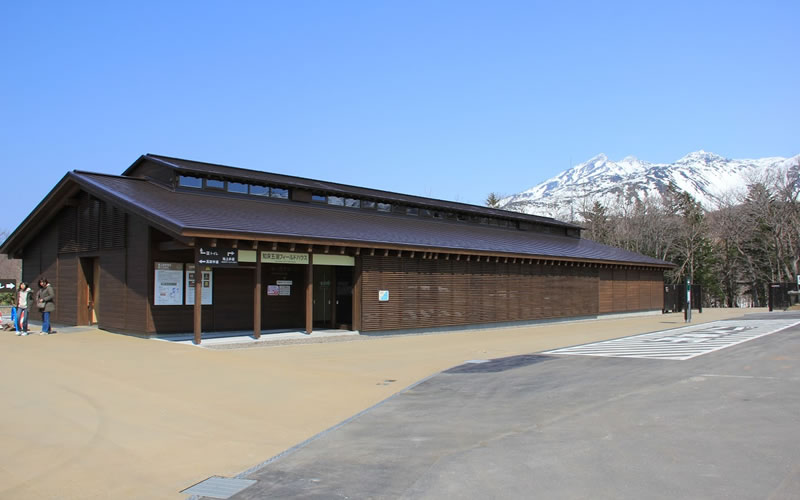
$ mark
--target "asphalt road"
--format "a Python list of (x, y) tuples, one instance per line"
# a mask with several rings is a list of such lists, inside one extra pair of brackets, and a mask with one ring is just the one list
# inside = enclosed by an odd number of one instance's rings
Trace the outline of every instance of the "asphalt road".
[[(791, 328), (683, 361), (574, 355), (530, 355), (462, 365), (427, 380), (245, 477), (258, 481), (232, 498), (241, 499), (280, 498), (450, 498), (779, 499), (800, 499), (800, 326)], [(800, 319), (800, 313), (771, 313), (764, 318)]]

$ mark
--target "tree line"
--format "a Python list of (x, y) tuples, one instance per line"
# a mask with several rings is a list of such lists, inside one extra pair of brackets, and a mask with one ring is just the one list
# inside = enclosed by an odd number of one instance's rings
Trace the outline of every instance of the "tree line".
[[(682, 283), (688, 278), (703, 287), (705, 306), (766, 306), (770, 283), (796, 283), (800, 265), (800, 162), (790, 167), (749, 179), (746, 189), (729, 192), (715, 200), (715, 207), (704, 207), (688, 193), (671, 183), (659, 196), (642, 196), (630, 190), (617, 196), (614, 201), (603, 203), (589, 195), (557, 209), (556, 218), (582, 224), (584, 238), (668, 261), (677, 266), (664, 276), (669, 283)], [(500, 197), (492, 192), (485, 202), (489, 206), (498, 206)], [(524, 204), (514, 209), (524, 210)]]

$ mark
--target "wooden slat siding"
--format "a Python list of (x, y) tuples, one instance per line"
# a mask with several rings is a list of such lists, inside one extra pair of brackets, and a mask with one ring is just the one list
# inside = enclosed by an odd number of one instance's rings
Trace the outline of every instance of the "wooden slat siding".
[[(417, 259), (375, 256), (362, 256), (362, 331), (420, 328), (541, 319), (597, 314), (598, 309), (598, 277), (596, 269), (572, 267), (557, 267), (515, 263)], [(378, 290), (390, 290), (390, 301), (381, 303), (377, 301)]]
[[(274, 329), (295, 328), (300, 329), (305, 328), (305, 265), (295, 265), (263, 264), (262, 271), (262, 329)], [(278, 280), (292, 280), (291, 296), (267, 296), (267, 285), (275, 285)], [(247, 289), (251, 296), (250, 302), (252, 302), (252, 289)]]
[(638, 293), (639, 297), (639, 310), (647, 310), (651, 309), (650, 300), (650, 271), (642, 270), (639, 273)]
[(42, 254), (43, 238), (36, 238), (29, 243), (25, 248), (23, 252), (22, 273), (22, 281), (29, 284), (41, 274)]
[(149, 230), (147, 225), (142, 219), (132, 216), (128, 216), (128, 228), (126, 264), (126, 282), (127, 286), (125, 296), (126, 304), (125, 329), (132, 332), (140, 332), (153, 333), (152, 327), (148, 327), (148, 318), (151, 313), (148, 299), (151, 287), (150, 282), (151, 276), (149, 257)]
[(640, 271), (633, 269), (627, 270), (626, 289), (626, 311), (637, 311), (641, 309), (640, 304)]
[(54, 281), (57, 273), (58, 261), (58, 240), (57, 225), (51, 224), (38, 236), (42, 240), (40, 269), (41, 267), (40, 275), (36, 279), (34, 286), (38, 286), (38, 280), (42, 278), (47, 278), (50, 283), (55, 287)]
[(214, 303), (213, 326), (214, 331), (235, 330), (242, 330), (253, 331), (253, 288), (252, 284), (253, 268), (214, 268)]
[(649, 310), (653, 309), (651, 302), (651, 281), (652, 273), (648, 270), (640, 271), (640, 284), (639, 288), (640, 302), (640, 310)]
[(613, 305), (613, 270), (606, 268), (599, 269), (599, 312), (602, 314), (611, 312), (614, 310)]
[(652, 310), (658, 309), (663, 310), (664, 304), (664, 289), (663, 272), (651, 271), (649, 275), (650, 308)]
[(612, 302), (612, 312), (619, 312), (627, 310), (626, 302), (627, 288), (627, 272), (623, 269), (612, 269), (612, 291), (613, 295)]
[(126, 257), (124, 249), (115, 251), (105, 251), (100, 253), (100, 272), (99, 281), (100, 313), (98, 319), (100, 328), (112, 330), (122, 330), (126, 328), (126, 306), (125, 302), (126, 276)]
[(79, 258), (73, 254), (63, 254), (59, 256), (58, 269), (56, 307), (58, 322), (62, 324), (73, 325), (77, 325), (77, 314), (79, 301), (78, 296)]

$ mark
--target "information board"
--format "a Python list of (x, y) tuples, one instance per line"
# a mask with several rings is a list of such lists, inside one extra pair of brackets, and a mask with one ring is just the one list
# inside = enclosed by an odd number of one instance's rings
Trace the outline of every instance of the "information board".
[[(201, 267), (202, 273), (202, 285), (201, 305), (213, 305), (213, 270), (209, 267)], [(186, 305), (194, 305), (195, 301), (195, 278), (196, 276), (194, 264), (186, 264)]]
[(155, 262), (155, 277), (154, 282), (155, 286), (154, 295), (154, 305), (158, 306), (163, 305), (183, 305), (183, 263)]

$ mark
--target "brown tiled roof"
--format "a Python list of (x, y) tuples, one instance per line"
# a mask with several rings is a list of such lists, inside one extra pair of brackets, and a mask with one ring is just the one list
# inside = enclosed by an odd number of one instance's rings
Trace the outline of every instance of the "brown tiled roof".
[(198, 192), (173, 191), (142, 179), (78, 172), (72, 172), (69, 176), (90, 192), (119, 205), (178, 235), (223, 234), (242, 239), (294, 238), (359, 246), (393, 246), (442, 252), (453, 251), (468, 251), (501, 254), (660, 266), (671, 266), (664, 261), (583, 239), (459, 222), (381, 213), (342, 207), (302, 203), (285, 200), (265, 199)]
[[(381, 200), (423, 207), (464, 212), (489, 217), (497, 217), (568, 228), (581, 228), (578, 226), (551, 218), (462, 203), (371, 189), (337, 183), (279, 174), (169, 157), (159, 155), (147, 154), (138, 161), (149, 160), (180, 171), (240, 179), (246, 182), (260, 182), (291, 187), (297, 187), (327, 193), (334, 193), (369, 199)], [(122, 174), (128, 175), (139, 161)]]

